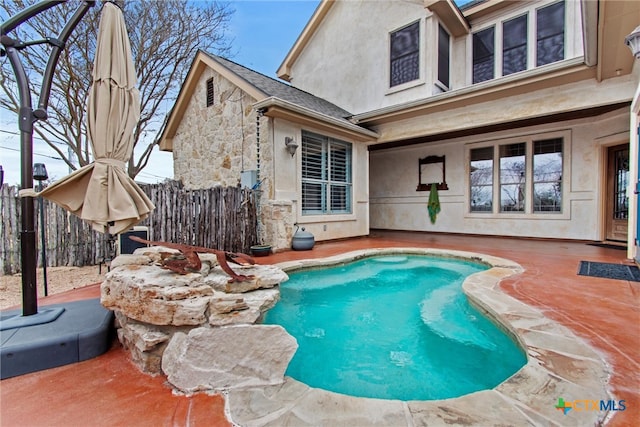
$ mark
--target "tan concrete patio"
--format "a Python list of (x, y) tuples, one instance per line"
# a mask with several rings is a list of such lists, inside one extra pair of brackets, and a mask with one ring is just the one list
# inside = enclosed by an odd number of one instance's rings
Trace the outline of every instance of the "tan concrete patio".
[[(370, 237), (318, 244), (312, 251), (286, 252), (256, 259), (265, 264), (331, 256), (357, 250), (376, 248), (429, 248), (471, 252), (513, 261), (525, 270), (521, 273), (507, 277), (495, 287), (496, 279), (504, 274), (505, 262), (500, 262), (502, 272), (492, 280), (479, 280), (467, 285), (467, 291), (508, 319), (529, 349), (530, 361), (524, 369), (494, 390), (437, 402), (399, 402), (352, 398), (312, 389), (293, 380), (271, 390), (255, 390), (231, 393), (226, 404), (232, 420), (241, 425), (371, 425), (372, 421), (382, 425), (441, 425), (446, 423), (473, 425), (590, 425), (601, 419), (613, 426), (637, 425), (640, 417), (640, 285), (636, 282), (580, 276), (576, 274), (580, 260), (627, 264), (626, 251), (589, 245), (585, 242), (565, 242), (418, 233), (375, 231)], [(175, 396), (160, 377), (151, 378), (137, 371), (118, 344), (104, 356), (84, 362), (0, 381), (1, 425), (223, 425), (228, 423), (224, 413), (225, 402), (221, 396)], [(565, 415), (553, 407), (560, 396), (568, 400), (625, 400), (626, 410), (606, 413), (574, 410)], [(94, 286), (80, 291), (50, 297), (41, 303), (99, 296), (98, 288)], [(547, 377), (532, 373), (542, 368)], [(523, 311), (514, 316), (514, 307)], [(533, 346), (543, 351), (531, 353)]]

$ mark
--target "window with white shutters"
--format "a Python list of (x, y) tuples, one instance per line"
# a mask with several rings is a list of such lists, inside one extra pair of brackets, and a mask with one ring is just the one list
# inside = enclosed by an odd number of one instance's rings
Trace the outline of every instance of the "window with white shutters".
[(335, 214), (351, 213), (352, 188), (351, 175), (352, 163), (351, 144), (307, 131), (302, 131), (302, 215)]

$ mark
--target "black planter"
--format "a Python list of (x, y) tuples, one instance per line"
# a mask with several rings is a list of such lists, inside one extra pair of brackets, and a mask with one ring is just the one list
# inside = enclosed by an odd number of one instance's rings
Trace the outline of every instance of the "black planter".
[(251, 255), (255, 257), (268, 256), (271, 252), (271, 245), (255, 245), (250, 247)]

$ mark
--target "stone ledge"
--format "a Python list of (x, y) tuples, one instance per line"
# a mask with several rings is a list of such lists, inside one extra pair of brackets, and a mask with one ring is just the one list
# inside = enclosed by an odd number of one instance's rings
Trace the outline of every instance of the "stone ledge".
[[(233, 325), (252, 325), (259, 322), (265, 312), (279, 301), (279, 284), (289, 279), (280, 268), (268, 265), (232, 266), (233, 271), (255, 278), (244, 282), (229, 283), (229, 276), (218, 266), (215, 254), (199, 254), (203, 266), (200, 272), (180, 275), (160, 267), (160, 252), (174, 252), (174, 250), (161, 247), (139, 248), (133, 255), (121, 255), (112, 262), (113, 269), (106, 275), (101, 287), (101, 304), (115, 312), (118, 338), (125, 348), (129, 350), (133, 362), (144, 372), (154, 375), (162, 373), (164, 369), (173, 369), (170, 364), (162, 365), (164, 352), (169, 347), (175, 347), (174, 339), (184, 340), (183, 336), (193, 329), (212, 330)], [(240, 342), (230, 342), (230, 345), (248, 345)]]

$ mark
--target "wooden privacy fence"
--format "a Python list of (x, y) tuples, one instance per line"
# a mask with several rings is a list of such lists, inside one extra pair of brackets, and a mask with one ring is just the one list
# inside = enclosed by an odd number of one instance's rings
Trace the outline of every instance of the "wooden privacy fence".
[[(156, 206), (149, 218), (139, 224), (149, 227), (150, 239), (182, 243), (236, 252), (249, 252), (251, 246), (257, 243), (257, 194), (249, 190), (236, 187), (217, 187), (200, 190), (185, 190), (179, 181), (167, 181), (159, 184), (145, 184), (139, 185)], [(91, 226), (48, 200), (44, 200), (46, 253), (47, 266), (82, 266), (98, 264), (108, 256), (107, 236), (94, 231)], [(0, 274), (13, 274), (19, 272), (21, 268), (19, 243), (21, 223), (20, 201), (17, 187), (3, 185), (0, 194), (1, 231), (0, 240)], [(42, 265), (41, 255), (40, 202), (35, 200), (36, 233), (38, 266)]]

